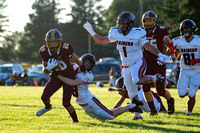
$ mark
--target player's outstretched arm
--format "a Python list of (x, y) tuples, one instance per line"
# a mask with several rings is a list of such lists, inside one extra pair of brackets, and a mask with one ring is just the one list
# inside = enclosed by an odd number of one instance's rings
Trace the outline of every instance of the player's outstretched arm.
[(59, 75), (56, 77), (66, 84), (70, 85), (71, 86), (76, 86), (84, 83), (84, 81), (80, 79), (73, 79), (75, 80), (65, 77), (64, 77), (60, 75)]
[(97, 34), (96, 33), (94, 30), (92, 25), (87, 21), (83, 26), (88, 32), (92, 37), (98, 44), (104, 44), (111, 43), (109, 39), (107, 38), (109, 37), (103, 37)]

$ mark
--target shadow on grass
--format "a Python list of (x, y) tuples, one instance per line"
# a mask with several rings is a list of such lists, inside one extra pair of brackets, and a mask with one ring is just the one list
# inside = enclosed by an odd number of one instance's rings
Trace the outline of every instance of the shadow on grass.
[[(0, 104), (6, 106), (20, 107), (33, 107), (42, 108), (45, 106), (32, 105), (27, 105), (13, 104)], [(65, 109), (65, 108), (61, 106), (59, 107), (57, 107), (53, 106), (53, 109)], [(76, 108), (76, 110), (83, 110), (80, 108)]]

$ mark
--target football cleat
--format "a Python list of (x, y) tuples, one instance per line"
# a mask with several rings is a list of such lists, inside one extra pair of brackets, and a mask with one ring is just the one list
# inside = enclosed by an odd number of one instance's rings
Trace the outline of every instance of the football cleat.
[(132, 113), (134, 112), (143, 113), (142, 109), (140, 107), (136, 106), (137, 107), (134, 107), (130, 109), (129, 108), (129, 112), (133, 112)]
[(133, 120), (137, 120), (135, 121), (140, 120), (144, 121), (143, 120), (143, 118), (141, 116), (139, 117), (134, 116)]
[(175, 100), (173, 97), (170, 101), (167, 101), (168, 107), (168, 112), (167, 110), (168, 114), (173, 114), (175, 110), (174, 104)]
[(132, 101), (132, 103), (136, 104), (136, 106), (140, 106), (141, 105), (142, 107), (143, 103), (143, 102), (135, 98), (133, 98)]
[(52, 107), (49, 109), (43, 108), (38, 111), (37, 110), (36, 116), (40, 116), (49, 111), (53, 108)]
[(157, 111), (155, 110), (156, 111), (151, 111), (149, 116), (153, 116), (158, 115)]

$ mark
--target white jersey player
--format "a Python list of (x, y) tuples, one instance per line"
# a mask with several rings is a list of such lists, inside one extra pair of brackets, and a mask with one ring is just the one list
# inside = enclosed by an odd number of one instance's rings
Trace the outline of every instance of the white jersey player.
[(109, 36), (105, 37), (102, 37), (95, 33), (92, 26), (89, 22), (86, 22), (83, 26), (91, 35), (94, 40), (98, 43), (101, 44), (105, 44), (115, 42), (117, 43), (117, 50), (119, 51), (122, 62), (123, 73), (124, 77), (125, 84), (127, 88), (130, 99), (137, 97), (137, 85), (140, 85), (155, 81), (157, 80), (157, 76), (144, 75), (146, 68), (146, 64), (144, 58), (143, 60), (142, 47), (143, 47), (159, 57), (164, 63), (166, 60), (170, 60), (170, 57), (162, 54), (160, 51), (147, 42), (146, 37), (146, 32), (144, 29), (138, 28), (133, 28), (135, 19), (135, 16), (131, 13), (127, 11), (120, 14), (117, 20), (117, 26), (110, 29)]
[[(114, 108), (120, 107), (123, 102), (124, 102), (126, 98), (130, 98), (128, 96), (128, 91), (127, 93), (126, 86), (124, 84), (124, 79), (125, 78), (121, 77), (116, 80), (116, 89), (110, 88), (107, 90), (112, 91), (119, 91), (119, 93), (121, 96), (121, 97), (115, 105)], [(162, 101), (157, 93), (154, 93), (152, 90), (151, 92), (152, 94), (155, 107), (155, 108), (157, 112), (162, 111), (166, 111), (166, 110), (162, 102)], [(144, 97), (144, 96), (141, 85), (139, 85), (138, 88), (138, 99), (144, 103), (142, 104), (144, 105), (140, 106), (143, 111), (150, 112), (150, 109)], [(137, 120), (142, 119), (142, 117), (138, 117), (136, 115), (133, 119), (133, 120)]]
[(89, 115), (90, 117), (98, 119), (98, 120), (103, 122), (107, 119), (111, 120), (123, 113), (128, 111), (133, 112), (138, 112), (142, 113), (142, 111), (138, 106), (142, 105), (143, 104), (142, 102), (135, 99), (129, 104), (123, 107), (120, 107), (116, 109), (112, 110), (107, 109), (98, 99), (95, 95), (92, 94), (88, 88), (89, 88), (89, 84), (93, 81), (93, 75), (90, 71), (92, 70), (95, 65), (95, 58), (93, 55), (89, 54), (84, 54), (81, 58), (81, 60), (85, 66), (88, 72), (85, 73), (81, 72), (80, 68), (76, 64), (72, 67), (77, 68), (79, 68), (75, 71), (77, 71), (76, 79), (75, 80), (64, 77), (60, 75), (53, 74), (50, 76), (55, 76), (61, 80), (65, 83), (72, 86), (76, 86), (75, 92), (74, 96), (76, 97), (76, 103), (78, 104), (84, 109), (85, 113)]
[(200, 81), (199, 83), (200, 77), (200, 36), (194, 35), (197, 28), (195, 22), (190, 19), (185, 19), (180, 25), (180, 32), (181, 36), (176, 38), (172, 40), (173, 44), (176, 49), (173, 59), (175, 61), (179, 56), (181, 53), (181, 58), (180, 62), (181, 72), (179, 78), (177, 87), (178, 89), (178, 93), (181, 98), (185, 97), (187, 94), (189, 97), (189, 99), (187, 103), (187, 111), (186, 115), (191, 115), (195, 104), (195, 96), (197, 91), (200, 86)]

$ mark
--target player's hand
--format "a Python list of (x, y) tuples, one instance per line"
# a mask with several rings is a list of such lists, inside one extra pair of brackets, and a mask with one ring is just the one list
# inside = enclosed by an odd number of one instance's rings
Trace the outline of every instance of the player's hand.
[(96, 34), (93, 29), (93, 26), (87, 21), (88, 22), (84, 23), (83, 27), (89, 32), (91, 36), (94, 36)]
[(174, 46), (173, 47), (173, 42), (171, 42), (169, 46), (170, 55), (171, 54), (173, 54), (177, 46), (178, 45)]
[(92, 73), (91, 72), (87, 72), (85, 73), (84, 74), (86, 79), (88, 83), (91, 83), (93, 81), (94, 77)]
[(111, 88), (109, 88), (108, 91), (115, 91), (115, 89)]
[(49, 71), (51, 71), (53, 69), (57, 66), (58, 66), (59, 63), (58, 60), (54, 59), (55, 58), (50, 58), (48, 61), (46, 69)]
[(195, 65), (199, 63), (200, 63), (200, 59), (190, 59), (190, 63), (191, 65)]
[(165, 55), (161, 53), (159, 53), (158, 56), (159, 57), (166, 62), (167, 61), (169, 61), (173, 59), (169, 56)]
[(157, 64), (159, 65), (163, 65), (165, 62), (163, 59), (159, 58), (157, 58)]

